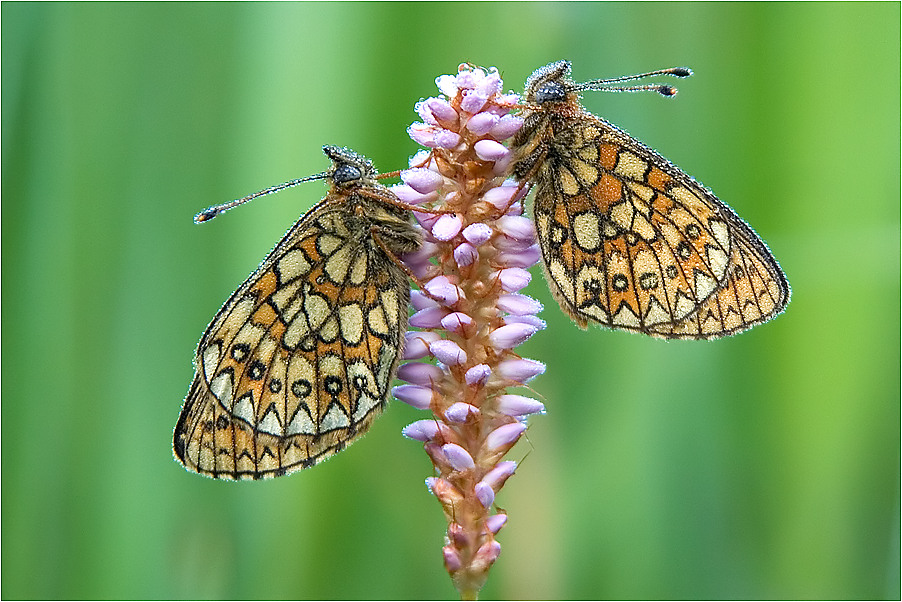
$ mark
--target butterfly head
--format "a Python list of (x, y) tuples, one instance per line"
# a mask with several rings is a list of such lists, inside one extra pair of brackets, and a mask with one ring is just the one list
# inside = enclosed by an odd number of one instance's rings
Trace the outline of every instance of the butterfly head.
[(352, 150), (344, 147), (328, 145), (323, 147), (323, 151), (333, 162), (332, 167), (324, 174), (325, 178), (331, 180), (335, 186), (346, 186), (361, 183), (373, 184), (375, 180), (376, 169), (368, 159)]
[(543, 104), (568, 100), (568, 94), (576, 92), (576, 86), (570, 77), (571, 63), (566, 60), (561, 60), (536, 69), (526, 82), (524, 98), (527, 103)]

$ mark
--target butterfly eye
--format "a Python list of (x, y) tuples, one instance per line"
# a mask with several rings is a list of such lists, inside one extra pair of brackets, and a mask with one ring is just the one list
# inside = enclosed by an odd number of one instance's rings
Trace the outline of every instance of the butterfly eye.
[(566, 93), (563, 86), (559, 83), (555, 82), (546, 82), (537, 89), (535, 93), (535, 101), (538, 103), (543, 103), (553, 101), (560, 101), (565, 99)]
[(360, 169), (352, 165), (344, 164), (338, 166), (335, 170), (332, 178), (335, 184), (342, 184), (361, 179), (362, 173)]

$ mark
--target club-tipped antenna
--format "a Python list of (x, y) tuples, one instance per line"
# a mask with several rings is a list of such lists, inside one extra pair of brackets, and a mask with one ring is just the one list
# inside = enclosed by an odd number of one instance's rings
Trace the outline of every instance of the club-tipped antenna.
[(324, 172), (315, 175), (293, 180), (274, 186), (265, 189), (244, 197), (225, 203), (209, 207), (197, 214), (194, 218), (194, 223), (200, 223), (208, 221), (228, 210), (259, 197), (274, 193), (297, 185), (306, 182), (314, 180), (324, 179), (330, 176), (330, 172)]
[(677, 92), (677, 88), (664, 84), (653, 84), (634, 86), (615, 86), (611, 84), (637, 80), (660, 75), (666, 75), (683, 78), (693, 75), (691, 69), (684, 67), (675, 67), (666, 69), (657, 70), (639, 74), (607, 79), (597, 79), (574, 85), (574, 90), (581, 91), (586, 90), (612, 92), (628, 92), (651, 91), (658, 93), (664, 96), (674, 96)]

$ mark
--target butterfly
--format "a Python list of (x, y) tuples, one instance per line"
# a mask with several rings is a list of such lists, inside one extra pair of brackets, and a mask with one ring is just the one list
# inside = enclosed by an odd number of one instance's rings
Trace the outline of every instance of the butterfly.
[(613, 84), (654, 75), (690, 76), (690, 69), (676, 68), (607, 80), (595, 80), (579, 84), (570, 79), (570, 62), (561, 60), (538, 69), (527, 79), (521, 114), (524, 124), (511, 143), (514, 156), (511, 172), (518, 181), (531, 183), (536, 191), (534, 205), (535, 220), (549, 286), (562, 309), (583, 329), (590, 322), (662, 338), (711, 339), (738, 333), (782, 313), (790, 299), (790, 289), (786, 276), (764, 242), (732, 209), (672, 163), (619, 128), (583, 109), (579, 94), (583, 90), (618, 91), (650, 90), (671, 97), (677, 90), (665, 85), (622, 87)]
[(202, 212), (194, 220), (204, 222), (225, 210), (259, 196), (310, 180), (323, 179), (330, 183), (329, 193), (290, 228), (284, 237), (220, 309), (201, 338), (195, 357), (195, 375), (173, 434), (174, 455), (187, 469), (213, 478), (256, 479), (283, 475), (318, 463), (362, 436), (385, 406), (400, 357), (408, 319), (409, 281), (396, 256), (420, 248), (423, 241), (394, 194), (376, 181), (376, 170), (368, 159), (348, 149), (330, 146), (322, 148), (333, 164), (322, 174), (295, 180)]

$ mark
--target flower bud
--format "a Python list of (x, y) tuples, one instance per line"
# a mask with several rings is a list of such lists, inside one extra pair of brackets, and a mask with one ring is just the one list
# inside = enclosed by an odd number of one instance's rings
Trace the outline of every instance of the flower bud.
[(502, 527), (506, 524), (508, 516), (505, 514), (496, 514), (487, 518), (485, 523), (487, 528), (491, 533), (496, 534), (499, 532)]
[(425, 410), (429, 408), (435, 391), (430, 388), (417, 385), (399, 385), (392, 388), (392, 393), (395, 398), (416, 408)]
[(544, 373), (546, 367), (543, 363), (530, 359), (522, 358), (503, 360), (497, 367), (496, 372), (501, 377), (521, 383), (525, 383), (537, 375)]
[(492, 228), (486, 224), (482, 223), (473, 223), (463, 229), (463, 235), (466, 240), (474, 246), (478, 247), (489, 240), (493, 234)]
[(471, 415), (475, 416), (479, 414), (479, 409), (467, 403), (461, 402), (456, 402), (449, 407), (444, 413), (445, 417), (451, 422), (459, 424), (465, 424)]
[(445, 214), (438, 217), (433, 226), (431, 231), (433, 236), (440, 241), (448, 241), (454, 238), (462, 230), (462, 220), (460, 216), (456, 214)]
[(513, 267), (501, 269), (493, 275), (497, 277), (502, 289), (507, 292), (516, 292), (528, 285), (531, 279), (530, 273), (522, 268)]
[(436, 328), (440, 327), (442, 318), (448, 313), (448, 309), (438, 306), (433, 306), (415, 312), (409, 319), (409, 325), (416, 328)]
[(457, 112), (449, 102), (443, 99), (432, 97), (425, 101), (425, 103), (436, 118), (452, 125), (456, 124), (458, 117)]
[(443, 184), (444, 178), (435, 172), (426, 168), (414, 168), (401, 171), (400, 177), (405, 183), (417, 192), (424, 195), (434, 192)]
[(497, 305), (499, 309), (513, 315), (535, 315), (544, 308), (540, 302), (526, 295), (514, 293), (499, 295)]
[(400, 366), (397, 373), (398, 378), (419, 386), (429, 386), (443, 379), (444, 373), (439, 367), (432, 364), (420, 362), (409, 362)]
[(441, 362), (449, 366), (451, 366), (465, 363), (467, 359), (467, 354), (458, 344), (450, 340), (442, 339), (430, 344), (429, 348), (432, 354)]
[(476, 142), (473, 147), (476, 154), (479, 158), (485, 161), (498, 161), (510, 155), (510, 149), (495, 140), (485, 139)]
[(473, 319), (465, 313), (459, 312), (454, 312), (444, 316), (441, 320), (441, 327), (450, 332), (458, 334), (462, 334), (467, 331), (469, 327), (473, 324)]
[(490, 367), (485, 364), (479, 364), (468, 369), (465, 375), (465, 380), (469, 386), (473, 386), (485, 384), (492, 372)]
[(426, 442), (434, 440), (440, 435), (446, 440), (451, 434), (448, 427), (434, 419), (423, 419), (412, 423), (402, 429), (402, 435), (408, 438), (419, 441)]
[(526, 426), (519, 422), (514, 422), (500, 426), (488, 434), (486, 438), (486, 447), (491, 451), (498, 451), (505, 447), (510, 448), (526, 430)]
[(502, 326), (496, 329), (489, 334), (489, 339), (493, 346), (499, 349), (510, 349), (521, 344), (530, 338), (539, 329), (534, 326), (529, 324), (516, 323)]
[(503, 414), (516, 417), (545, 412), (545, 408), (542, 403), (534, 399), (520, 395), (510, 394), (506, 394), (497, 396), (498, 410)]
[(478, 250), (472, 245), (468, 241), (457, 246), (454, 250), (453, 254), (455, 262), (457, 263), (459, 267), (463, 267), (468, 266), (475, 262), (478, 257)]
[(475, 467), (475, 463), (472, 457), (466, 449), (457, 444), (449, 443), (442, 446), (442, 450), (450, 466), (457, 471), (463, 471), (471, 469)]
[(487, 484), (483, 482), (478, 482), (475, 487), (475, 494), (477, 498), (484, 507), (487, 508), (491, 507), (495, 497), (495, 491)]
[(419, 359), (427, 356), (431, 354), (429, 347), (430, 344), (437, 341), (441, 338), (437, 333), (432, 332), (410, 331), (405, 334), (405, 343), (402, 355), (402, 359)]

